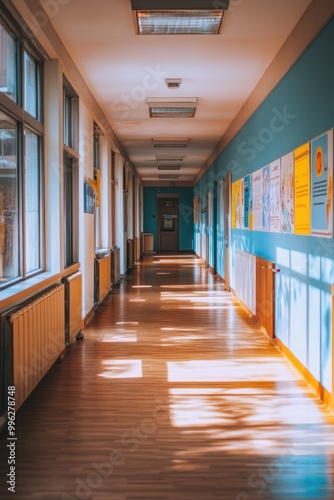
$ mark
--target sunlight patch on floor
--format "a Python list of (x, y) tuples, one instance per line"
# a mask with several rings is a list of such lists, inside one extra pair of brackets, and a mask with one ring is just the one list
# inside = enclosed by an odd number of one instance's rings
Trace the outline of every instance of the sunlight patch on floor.
[(139, 322), (123, 321), (119, 321), (114, 324), (119, 325), (132, 325), (136, 326), (139, 325)]
[(130, 360), (117, 359), (114, 360), (108, 360), (102, 361), (102, 365), (103, 369), (102, 373), (98, 374), (98, 376), (110, 379), (127, 378), (142, 378), (142, 360), (135, 360), (129, 359)]
[(130, 333), (131, 334), (119, 333), (115, 332), (113, 333), (107, 333), (103, 334), (103, 336), (101, 340), (103, 342), (110, 343), (108, 342), (122, 343), (124, 342), (133, 343), (137, 342), (138, 339), (136, 334)]
[(181, 362), (167, 362), (169, 382), (192, 382), (196, 381), (201, 382), (211, 381), (220, 382), (230, 382), (270, 380), (293, 380), (292, 374), (285, 368), (280, 359), (251, 358), (247, 358), (247, 363), (238, 361), (237, 359), (229, 360), (225, 359), (211, 360), (193, 360)]

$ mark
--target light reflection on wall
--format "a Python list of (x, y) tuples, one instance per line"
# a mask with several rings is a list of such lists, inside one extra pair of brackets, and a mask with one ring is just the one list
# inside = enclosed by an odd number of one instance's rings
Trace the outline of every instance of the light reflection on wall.
[(276, 254), (276, 262), (281, 272), (276, 275), (276, 335), (321, 384), (331, 393), (332, 387), (332, 312), (330, 284), (334, 282), (334, 260), (317, 254), (312, 255), (305, 252), (278, 247)]

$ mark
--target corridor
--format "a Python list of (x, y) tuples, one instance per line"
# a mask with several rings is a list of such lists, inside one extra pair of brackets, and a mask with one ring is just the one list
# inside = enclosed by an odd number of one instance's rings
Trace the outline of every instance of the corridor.
[(108, 296), (84, 331), (84, 340), (73, 343), (66, 351), (62, 363), (56, 363), (18, 412), (16, 420), (16, 494), (9, 493), (4, 483), (8, 474), (6, 432), (1, 435), (1, 498), (53, 500), (59, 499), (128, 500), (170, 500), (333, 499), (334, 437), (332, 417), (314, 397), (304, 382), (223, 285), (202, 264), (200, 259), (191, 254), (167, 255), (145, 256)]

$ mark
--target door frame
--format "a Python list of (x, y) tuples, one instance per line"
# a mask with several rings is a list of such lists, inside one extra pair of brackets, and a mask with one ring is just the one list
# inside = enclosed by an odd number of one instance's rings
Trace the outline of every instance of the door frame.
[(178, 201), (177, 212), (178, 223), (177, 224), (177, 247), (176, 252), (179, 252), (180, 228), (180, 195), (176, 193), (158, 193), (156, 197), (157, 209), (156, 211), (157, 215), (156, 219), (157, 219), (156, 223), (157, 239), (157, 250), (158, 254), (161, 250), (160, 249), (160, 221), (159, 200), (162, 200), (160, 199)]

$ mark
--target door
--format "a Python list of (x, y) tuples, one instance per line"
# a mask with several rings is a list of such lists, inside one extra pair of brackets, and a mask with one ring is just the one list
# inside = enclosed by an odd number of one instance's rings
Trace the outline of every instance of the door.
[(165, 197), (163, 198), (158, 198), (158, 252), (179, 252), (179, 197)]

